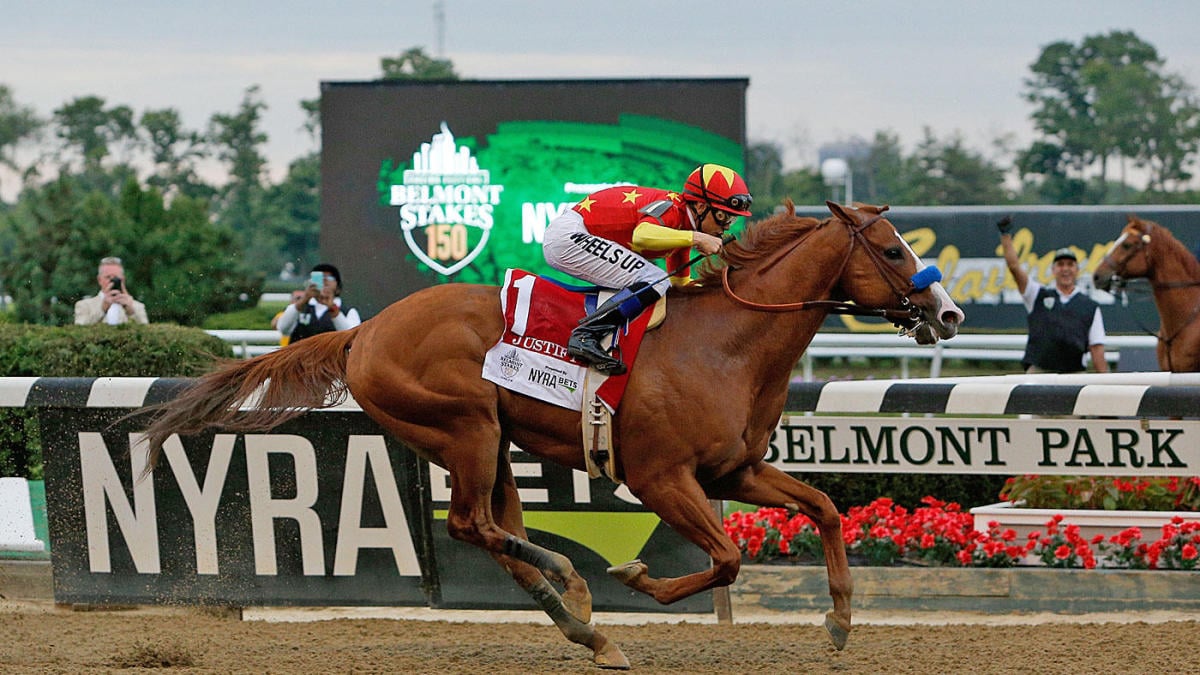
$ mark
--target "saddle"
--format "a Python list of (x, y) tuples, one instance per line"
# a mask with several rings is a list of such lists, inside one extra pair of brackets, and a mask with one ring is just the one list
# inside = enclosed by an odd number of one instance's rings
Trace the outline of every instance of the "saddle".
[[(566, 344), (572, 330), (580, 319), (615, 292), (607, 289), (572, 287), (521, 270), (509, 269), (500, 293), (505, 328), (500, 339), (485, 355), (482, 376), (497, 385), (542, 401), (577, 411), (581, 413), (586, 466), (590, 477), (604, 475), (618, 481), (612, 442), (611, 421), (623, 395), (629, 374), (605, 376), (572, 359), (567, 353)], [(609, 346), (618, 345), (623, 360), (633, 369), (644, 332), (661, 324), (666, 314), (665, 297), (613, 334)]]

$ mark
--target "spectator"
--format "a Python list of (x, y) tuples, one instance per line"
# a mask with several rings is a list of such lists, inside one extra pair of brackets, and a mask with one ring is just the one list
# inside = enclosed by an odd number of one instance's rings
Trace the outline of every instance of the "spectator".
[(1010, 232), (1012, 218), (1006, 217), (997, 223), (1006, 264), (1022, 296), (1028, 315), (1028, 342), (1022, 363), (1028, 373), (1069, 373), (1085, 371), (1084, 353), (1089, 353), (1096, 372), (1108, 372), (1104, 349), (1105, 333), (1101, 312), (1098, 304), (1080, 291), (1076, 284), (1079, 270), (1077, 255), (1069, 248), (1057, 249), (1053, 259), (1054, 288), (1050, 288), (1030, 279), (1020, 265)]
[(75, 304), (75, 325), (89, 325), (101, 323), (116, 325), (132, 321), (141, 324), (149, 323), (144, 305), (129, 294), (125, 284), (126, 280), (121, 259), (117, 257), (105, 257), (100, 261), (97, 279), (100, 289), (97, 295), (82, 299)]
[[(306, 293), (305, 289), (296, 289), (291, 292), (291, 298), (290, 303), (294, 304), (306, 299)], [(283, 315), (285, 310), (281, 310), (271, 319), (271, 328), (278, 330), (278, 324), (280, 319)], [(290, 334), (285, 334), (281, 333), (280, 346), (287, 346), (290, 342)]]
[(309, 283), (300, 297), (286, 308), (276, 323), (276, 328), (293, 342), (321, 333), (349, 329), (359, 325), (361, 320), (356, 309), (344, 307), (341, 297), (342, 285), (340, 274), (337, 268), (331, 264), (321, 263), (313, 267)]

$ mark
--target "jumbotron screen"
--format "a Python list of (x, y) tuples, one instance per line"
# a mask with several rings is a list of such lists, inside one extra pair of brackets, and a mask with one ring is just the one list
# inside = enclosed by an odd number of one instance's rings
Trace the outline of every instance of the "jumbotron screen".
[(515, 267), (570, 281), (545, 265), (540, 246), (545, 227), (556, 214), (598, 188), (624, 183), (678, 190), (694, 166), (706, 161), (744, 169), (746, 78), (709, 79), (577, 80), (419, 82), (398, 81), (324, 82), (321, 86), (322, 149), (320, 247), (324, 261), (338, 265), (345, 281), (347, 301), (367, 317), (418, 289), (445, 282), (501, 284), (506, 268)]

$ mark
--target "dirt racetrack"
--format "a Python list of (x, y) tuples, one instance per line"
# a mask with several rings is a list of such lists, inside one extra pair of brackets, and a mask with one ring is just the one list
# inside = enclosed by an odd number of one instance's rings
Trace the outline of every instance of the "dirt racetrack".
[[(345, 619), (300, 623), (247, 622), (219, 611), (160, 609), (80, 612), (45, 604), (0, 602), (0, 672), (45, 673), (103, 672), (166, 667), (185, 672), (240, 673), (475, 673), (504, 674), (601, 672), (590, 661), (588, 650), (566, 642), (552, 626), (514, 623), (456, 623), (411, 620)], [(1200, 623), (1194, 620), (1159, 623), (1116, 623), (1013, 625), (858, 625), (845, 652), (833, 651), (820, 626), (803, 624), (659, 624), (610, 626), (604, 632), (621, 646), (637, 673), (998, 673), (1027, 672), (1072, 674), (1098, 672), (1174, 673), (1194, 671), (1200, 648)]]

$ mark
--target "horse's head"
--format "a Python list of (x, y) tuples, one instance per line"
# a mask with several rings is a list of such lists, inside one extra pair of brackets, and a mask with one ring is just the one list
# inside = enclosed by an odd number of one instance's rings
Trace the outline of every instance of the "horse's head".
[(1115, 285), (1119, 285), (1122, 279), (1141, 278), (1149, 276), (1152, 270), (1150, 248), (1153, 239), (1152, 234), (1156, 223), (1139, 219), (1136, 215), (1130, 214), (1127, 223), (1096, 269), (1093, 274), (1096, 287), (1106, 291), (1111, 291)]
[(884, 214), (889, 207), (858, 204), (851, 208), (832, 202), (825, 202), (832, 214), (845, 228), (851, 240), (849, 252), (836, 288), (858, 305), (911, 312), (914, 321), (907, 326), (909, 334), (923, 345), (955, 336), (964, 315), (939, 282), (941, 275), (935, 268), (927, 268)]

